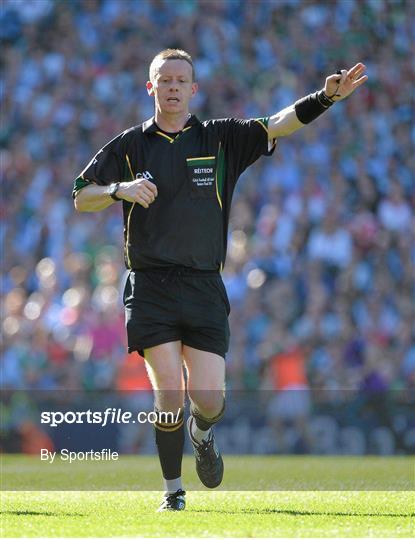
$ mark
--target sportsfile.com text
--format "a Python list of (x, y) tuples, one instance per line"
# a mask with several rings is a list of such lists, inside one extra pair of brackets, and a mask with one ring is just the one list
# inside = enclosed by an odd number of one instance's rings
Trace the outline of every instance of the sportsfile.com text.
[(158, 422), (167, 423), (177, 423), (180, 413), (180, 408), (177, 412), (152, 411), (148, 412), (142, 411), (135, 413), (128, 411), (124, 411), (120, 408), (108, 408), (103, 411), (93, 411), (89, 409), (86, 411), (68, 411), (64, 412), (58, 411), (45, 411), (41, 412), (41, 424), (47, 424), (51, 427), (56, 427), (62, 424), (98, 424), (104, 427), (109, 424), (121, 424), (138, 423), (142, 424), (149, 423), (153, 424)]

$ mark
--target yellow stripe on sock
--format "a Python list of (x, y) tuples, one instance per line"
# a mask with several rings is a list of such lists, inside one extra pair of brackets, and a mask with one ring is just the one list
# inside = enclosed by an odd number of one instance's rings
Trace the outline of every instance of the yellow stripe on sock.
[(157, 423), (159, 422), (154, 423), (155, 428), (166, 432), (173, 432), (179, 429), (183, 425), (184, 421), (184, 419), (183, 419), (177, 423), (171, 426), (167, 427), (163, 424)]

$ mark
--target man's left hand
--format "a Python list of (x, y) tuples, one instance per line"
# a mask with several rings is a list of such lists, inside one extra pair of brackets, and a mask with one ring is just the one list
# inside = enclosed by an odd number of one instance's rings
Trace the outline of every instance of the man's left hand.
[(333, 100), (335, 101), (339, 101), (350, 95), (351, 93), (368, 80), (368, 75), (363, 75), (366, 69), (366, 65), (359, 63), (348, 70), (341, 70), (341, 75), (337, 74), (332, 75), (326, 78), (324, 89), (325, 94)]

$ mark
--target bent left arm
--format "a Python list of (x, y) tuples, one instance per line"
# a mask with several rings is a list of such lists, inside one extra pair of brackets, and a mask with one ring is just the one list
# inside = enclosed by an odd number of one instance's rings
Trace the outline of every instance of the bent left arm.
[[(269, 140), (284, 136), (290, 135), (308, 123), (321, 114), (335, 102), (344, 99), (360, 86), (368, 79), (367, 75), (363, 75), (366, 68), (364, 64), (358, 63), (349, 70), (343, 70), (326, 78), (325, 85), (323, 90), (300, 100), (270, 117), (268, 125), (268, 136)], [(306, 114), (300, 114), (305, 110)]]

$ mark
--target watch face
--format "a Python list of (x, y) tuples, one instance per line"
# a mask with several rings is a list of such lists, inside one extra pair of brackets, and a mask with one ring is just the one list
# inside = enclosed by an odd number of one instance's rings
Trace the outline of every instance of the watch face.
[(117, 183), (111, 185), (109, 193), (112, 198), (116, 200), (120, 200), (116, 195), (116, 194), (118, 190), (119, 184)]

